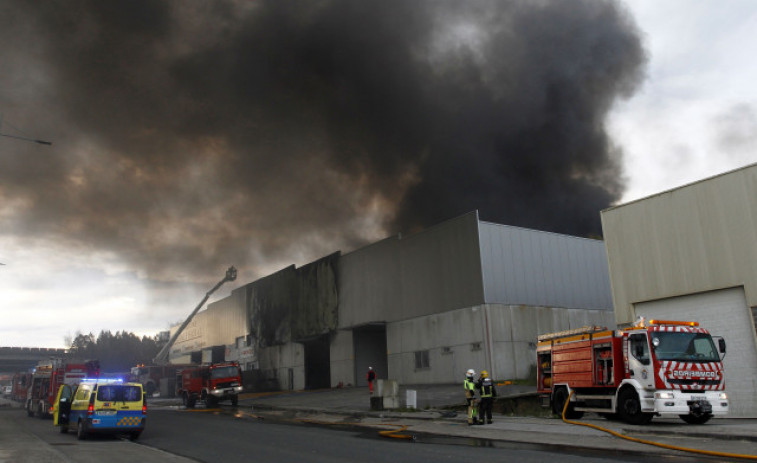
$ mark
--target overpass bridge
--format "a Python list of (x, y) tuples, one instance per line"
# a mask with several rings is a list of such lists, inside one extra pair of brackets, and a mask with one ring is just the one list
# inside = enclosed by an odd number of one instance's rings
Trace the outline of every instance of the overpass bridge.
[(0, 347), (0, 374), (5, 373), (14, 373), (20, 371), (26, 371), (36, 366), (40, 360), (48, 360), (52, 358), (66, 358), (68, 354), (66, 349), (58, 348), (40, 348), (8, 347)]

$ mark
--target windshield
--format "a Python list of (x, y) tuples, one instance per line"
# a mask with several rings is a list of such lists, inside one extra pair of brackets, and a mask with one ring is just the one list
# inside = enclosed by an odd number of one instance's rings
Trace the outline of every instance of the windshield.
[(225, 367), (220, 367), (211, 369), (211, 378), (216, 379), (226, 378), (233, 377), (238, 377), (238, 371), (237, 367), (233, 366), (227, 366)]
[(142, 401), (141, 390), (138, 386), (118, 385), (103, 385), (98, 388), (97, 397), (99, 401), (113, 402), (134, 401)]
[(703, 333), (673, 332), (654, 332), (652, 335), (652, 343), (656, 356), (658, 360), (686, 361), (687, 362), (711, 362), (720, 361), (719, 355), (710, 335)]

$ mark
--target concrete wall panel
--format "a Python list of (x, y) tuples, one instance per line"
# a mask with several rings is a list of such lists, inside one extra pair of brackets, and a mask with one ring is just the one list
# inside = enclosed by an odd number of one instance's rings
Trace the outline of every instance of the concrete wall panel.
[(336, 387), (340, 382), (344, 385), (355, 385), (355, 370), (353, 341), (352, 330), (340, 330), (335, 333), (330, 347), (331, 367), (331, 386)]

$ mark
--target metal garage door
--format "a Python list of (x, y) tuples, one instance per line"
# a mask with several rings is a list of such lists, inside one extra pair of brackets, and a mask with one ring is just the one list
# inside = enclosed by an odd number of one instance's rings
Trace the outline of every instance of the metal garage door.
[(649, 319), (685, 320), (698, 321), (702, 327), (706, 328), (714, 335), (723, 336), (726, 340), (728, 349), (724, 361), (726, 376), (726, 389), (731, 399), (731, 409), (730, 416), (747, 417), (757, 417), (757, 350), (755, 346), (754, 322), (747, 306), (743, 287), (734, 288), (671, 298), (634, 304), (636, 317), (643, 316)]

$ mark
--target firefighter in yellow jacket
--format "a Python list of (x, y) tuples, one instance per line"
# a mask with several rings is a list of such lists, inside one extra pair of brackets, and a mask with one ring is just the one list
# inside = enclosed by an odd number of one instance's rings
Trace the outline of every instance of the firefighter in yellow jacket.
[(468, 408), (468, 425), (478, 424), (478, 405), (476, 399), (475, 399), (476, 383), (474, 379), (475, 373), (473, 369), (469, 369), (466, 373), (466, 376), (464, 382), (464, 386), (465, 396)]

